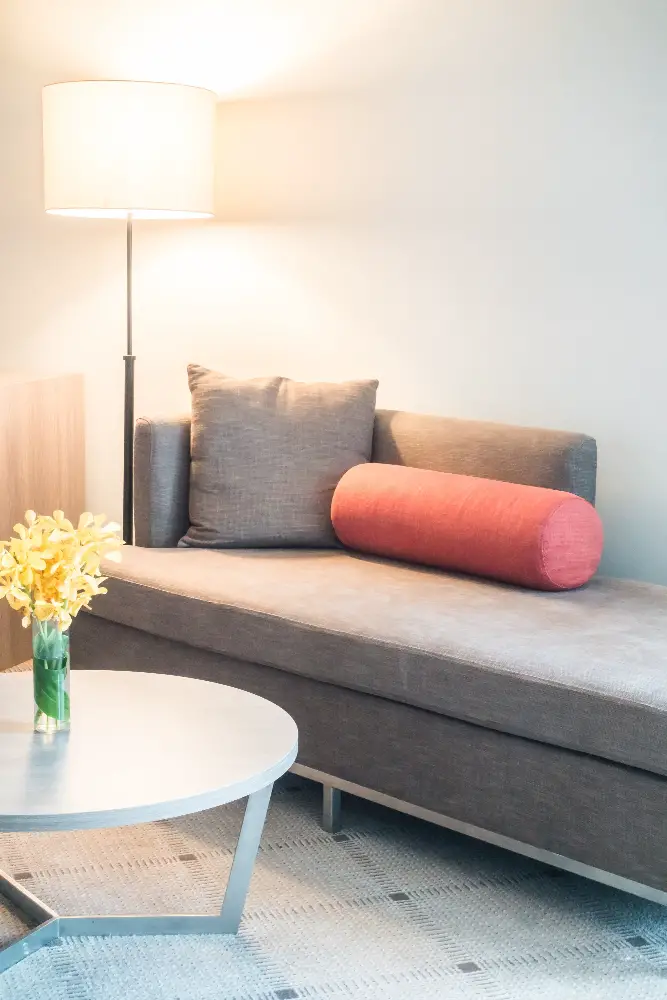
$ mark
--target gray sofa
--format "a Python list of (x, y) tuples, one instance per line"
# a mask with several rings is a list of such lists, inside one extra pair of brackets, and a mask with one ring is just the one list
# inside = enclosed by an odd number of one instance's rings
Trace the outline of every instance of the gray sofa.
[[(338, 550), (200, 550), (175, 547), (188, 523), (189, 421), (139, 420), (136, 430), (136, 546), (125, 548), (121, 565), (109, 564), (109, 593), (76, 621), (72, 644), (76, 667), (147, 670), (189, 675), (242, 687), (273, 700), (293, 715), (301, 731), (297, 770), (325, 786), (325, 821), (334, 830), (340, 788), (645, 896), (667, 903), (667, 737), (667, 649), (664, 611), (667, 588), (599, 577), (575, 593), (543, 593)], [(568, 490), (595, 500), (596, 442), (582, 435), (380, 411), (376, 415), (373, 460), (477, 475)]]

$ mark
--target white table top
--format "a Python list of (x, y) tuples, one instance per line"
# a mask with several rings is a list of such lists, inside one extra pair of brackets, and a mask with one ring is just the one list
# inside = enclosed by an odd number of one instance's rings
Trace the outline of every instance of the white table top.
[(291, 717), (275, 704), (239, 689), (183, 677), (120, 671), (73, 671), (71, 678), (72, 730), (48, 736), (32, 732), (33, 697), (31, 673), (0, 674), (0, 831), (62, 830), (119, 826), (188, 814), (235, 800), (266, 786), (288, 770), (297, 754), (297, 728)]

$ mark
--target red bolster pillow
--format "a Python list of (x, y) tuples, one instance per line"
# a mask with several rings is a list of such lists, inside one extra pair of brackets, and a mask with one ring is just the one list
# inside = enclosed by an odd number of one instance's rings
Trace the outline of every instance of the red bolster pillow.
[(472, 477), (369, 462), (352, 468), (341, 479), (332, 498), (332, 523), (337, 536), (344, 545), (365, 552), (492, 578), (540, 590), (559, 590), (576, 588), (587, 582), (597, 570), (602, 553), (603, 533), (601, 521), (593, 506), (578, 496), (566, 492)]

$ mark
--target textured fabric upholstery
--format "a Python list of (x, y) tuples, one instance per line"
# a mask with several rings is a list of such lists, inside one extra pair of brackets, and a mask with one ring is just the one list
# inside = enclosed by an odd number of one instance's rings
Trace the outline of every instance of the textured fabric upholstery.
[(120, 564), (107, 564), (109, 594), (94, 605), (94, 612), (116, 622), (233, 657), (258, 663), (555, 745), (566, 747), (667, 774), (667, 635), (664, 625), (664, 587), (601, 578), (579, 591), (545, 594), (333, 550), (216, 551), (126, 548)]
[(597, 453), (595, 440), (582, 434), (417, 414), (399, 411), (378, 410), (376, 414), (372, 461), (455, 473), (555, 489), (573, 493), (594, 504), (595, 498)]
[(370, 460), (377, 380), (336, 383), (302, 383), (279, 377), (238, 380), (193, 364), (187, 368), (192, 396), (191, 462), (189, 507), (190, 525), (183, 539), (184, 544), (198, 547), (299, 546), (334, 546), (336, 542), (330, 519), (331, 497), (340, 478), (350, 467)]
[[(595, 502), (596, 446), (594, 439), (578, 434), (383, 410), (377, 410), (375, 416), (372, 461), (381, 462), (529, 484), (568, 491)], [(164, 547), (175, 546), (187, 529), (190, 471), (190, 418), (177, 417), (172, 420), (143, 418), (137, 422), (135, 445), (135, 536), (137, 545)]]
[(603, 533), (600, 518), (591, 504), (571, 493), (475, 477), (376, 463), (355, 466), (343, 476), (334, 493), (331, 516), (336, 535), (343, 544), (355, 550), (500, 580), (531, 588), (550, 591), (576, 588), (589, 581), (599, 566), (602, 551)]
[(190, 465), (190, 416), (178, 418), (160, 419), (141, 418), (136, 422), (134, 443), (135, 497), (134, 505), (135, 523), (135, 539), (137, 546), (160, 547), (175, 546), (188, 528), (188, 500)]
[(266, 697), (291, 713), (299, 728), (299, 763), (517, 840), (663, 890), (667, 882), (667, 839), (663, 833), (667, 811), (667, 779), (658, 775), (480, 727), (406, 705), (167, 640), (85, 614), (78, 617), (73, 626), (73, 667), (104, 669), (127, 669), (181, 674), (232, 685)]

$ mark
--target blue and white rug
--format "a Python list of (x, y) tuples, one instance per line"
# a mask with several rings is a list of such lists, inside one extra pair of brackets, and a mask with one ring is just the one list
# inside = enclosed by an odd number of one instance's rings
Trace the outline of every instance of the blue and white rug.
[[(331, 836), (318, 827), (320, 795), (316, 786), (289, 776), (276, 788), (242, 927), (238, 938), (189, 937), (72, 939), (44, 949), (0, 976), (0, 999), (7, 1000), (336, 1000), (353, 997), (371, 1000), (645, 1000), (667, 997), (667, 910), (358, 800), (345, 799), (345, 833)], [(52, 834), (0, 834), (0, 865), (61, 913), (214, 912), (219, 906), (242, 813), (240, 803), (186, 818), (117, 830)], [(17, 933), (16, 916), (0, 910), (0, 942)]]

